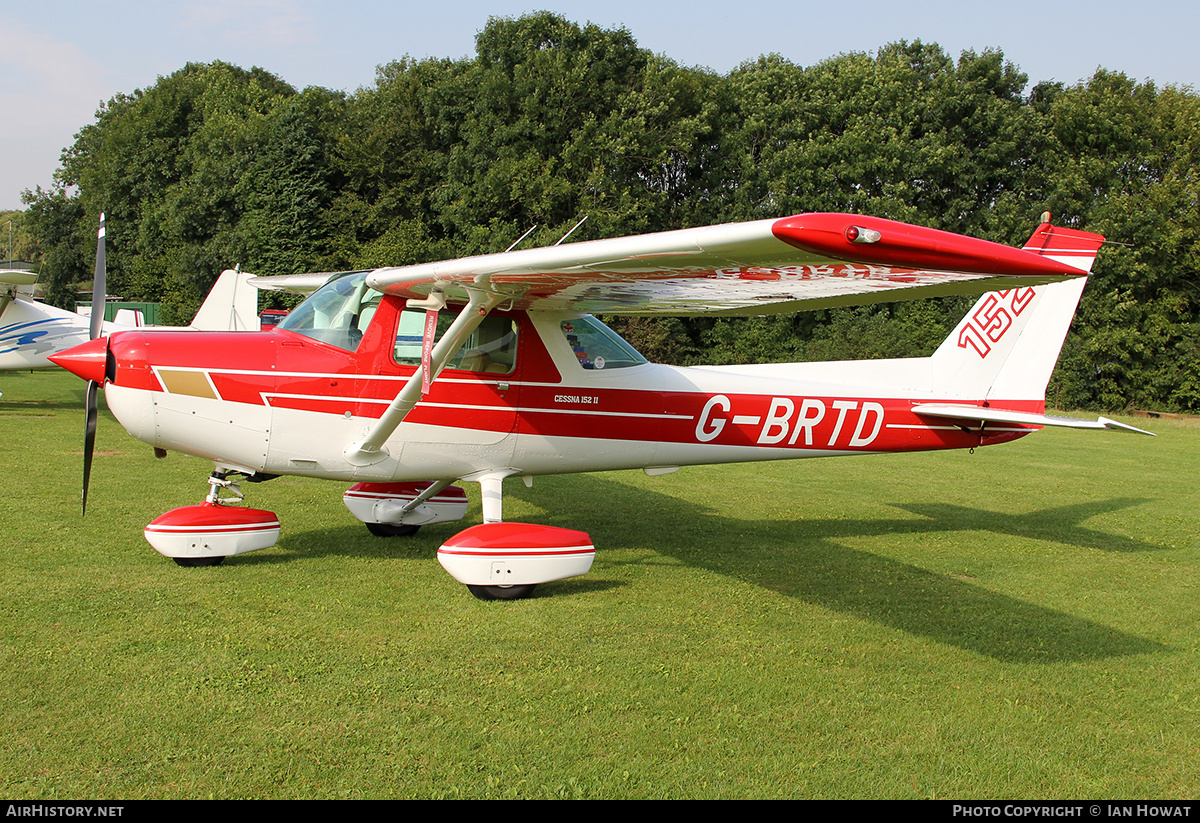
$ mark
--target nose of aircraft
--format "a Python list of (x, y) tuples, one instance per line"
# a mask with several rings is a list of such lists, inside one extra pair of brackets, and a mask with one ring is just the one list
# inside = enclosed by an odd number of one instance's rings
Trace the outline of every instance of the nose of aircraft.
[(48, 357), (51, 361), (81, 378), (101, 384), (105, 381), (108, 353), (108, 337), (99, 337)]

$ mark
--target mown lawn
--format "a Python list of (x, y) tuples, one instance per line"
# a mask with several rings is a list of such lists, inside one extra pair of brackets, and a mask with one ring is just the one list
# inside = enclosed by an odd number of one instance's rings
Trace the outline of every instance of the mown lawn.
[[(0, 373), (0, 476), (3, 480), (0, 628), (0, 795), (16, 798), (323, 797), (592, 797), (1195, 798), (1200, 791), (1200, 425), (1173, 421), (1134, 421), (1160, 437), (1046, 430), (1016, 443), (977, 451), (687, 469), (658, 479), (627, 472), (507, 482), (505, 517), (590, 531), (599, 550), (591, 575), (544, 586), (527, 602), (479, 603), (440, 569), (434, 550), (462, 524), (429, 526), (414, 538), (374, 539), (343, 509), (339, 484), (285, 478), (247, 487), (249, 505), (277, 511), (285, 529), (278, 546), (209, 568), (179, 568), (146, 545), (141, 528), (166, 509), (201, 501), (209, 465), (177, 454), (160, 461), (103, 413), (87, 519), (79, 517), (83, 384), (67, 374)], [(466, 525), (479, 521), (478, 486), (466, 485), (473, 504)]]

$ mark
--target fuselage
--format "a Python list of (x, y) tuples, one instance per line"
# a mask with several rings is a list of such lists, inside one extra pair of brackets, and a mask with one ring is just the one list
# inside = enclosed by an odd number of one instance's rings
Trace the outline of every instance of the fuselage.
[[(234, 470), (360, 481), (457, 479), (481, 472), (527, 475), (637, 468), (655, 472), (686, 465), (883, 452), (968, 448), (1013, 440), (1037, 428), (1019, 425), (971, 427), (912, 413), (913, 405), (950, 399), (936, 393), (926, 359), (724, 367), (681, 368), (648, 363), (592, 317), (567, 313), (494, 311), (471, 343), (464, 347), (386, 442), (386, 459), (355, 466), (342, 454), (347, 444), (363, 438), (419, 366), (423, 313), (404, 309), (404, 299), (381, 296), (350, 333), (300, 333), (284, 328), (261, 332), (122, 332), (111, 336), (107, 405), (133, 436), (157, 448), (197, 455)], [(1024, 403), (1032, 411), (1042, 411), (1042, 403)]]
[(42, 369), (55, 367), (47, 356), (86, 342), (89, 336), (89, 318), (51, 306), (15, 298), (5, 307), (0, 319), (0, 370), (21, 369)]

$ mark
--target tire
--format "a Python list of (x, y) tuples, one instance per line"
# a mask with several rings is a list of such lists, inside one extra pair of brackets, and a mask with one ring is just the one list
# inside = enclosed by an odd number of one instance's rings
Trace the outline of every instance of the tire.
[(208, 557), (176, 557), (172, 558), (176, 564), (182, 567), (207, 567), (220, 565), (226, 558), (226, 556), (210, 556)]
[(380, 537), (397, 537), (410, 536), (416, 534), (421, 527), (417, 525), (397, 524), (381, 523), (365, 523), (366, 527), (371, 534)]
[(480, 600), (486, 601), (503, 600), (516, 600), (528, 598), (536, 588), (536, 583), (526, 585), (500, 586), (484, 586), (468, 585), (467, 587), (473, 596)]

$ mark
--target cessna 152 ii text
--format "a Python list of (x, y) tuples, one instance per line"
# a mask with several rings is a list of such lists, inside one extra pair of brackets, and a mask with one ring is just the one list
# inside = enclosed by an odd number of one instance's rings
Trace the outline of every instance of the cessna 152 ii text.
[[(507, 477), (627, 469), (661, 475), (686, 465), (976, 447), (1012, 441), (1048, 425), (1140, 431), (1111, 420), (1086, 421), (1045, 416), (1045, 389), (1103, 236), (1041, 223), (1023, 249), (868, 216), (820, 213), (517, 251), (372, 271), (257, 279), (260, 286), (316, 289), (276, 330), (254, 333), (112, 333), (52, 358), (105, 392), (109, 408), (130, 434), (156, 448), (200, 456), (214, 463), (206, 502), (170, 511), (147, 526), (146, 537), (158, 551), (184, 565), (212, 565), (224, 557), (273, 545), (281, 529), (274, 513), (230, 504), (242, 497), (233, 480), (300, 475), (354, 483), (343, 495), (347, 508), (375, 534), (406, 534), (425, 524), (462, 519), (468, 506), (460, 481), (480, 483), (484, 522), (456, 534), (437, 551), (445, 570), (483, 600), (524, 598), (539, 584), (587, 572), (595, 553), (586, 533), (502, 520), (502, 483)], [(652, 364), (591, 314), (765, 314), (908, 298), (984, 292), (983, 296), (931, 357), (894, 360), (683, 368)], [(85, 502), (91, 447), (85, 445)]]

